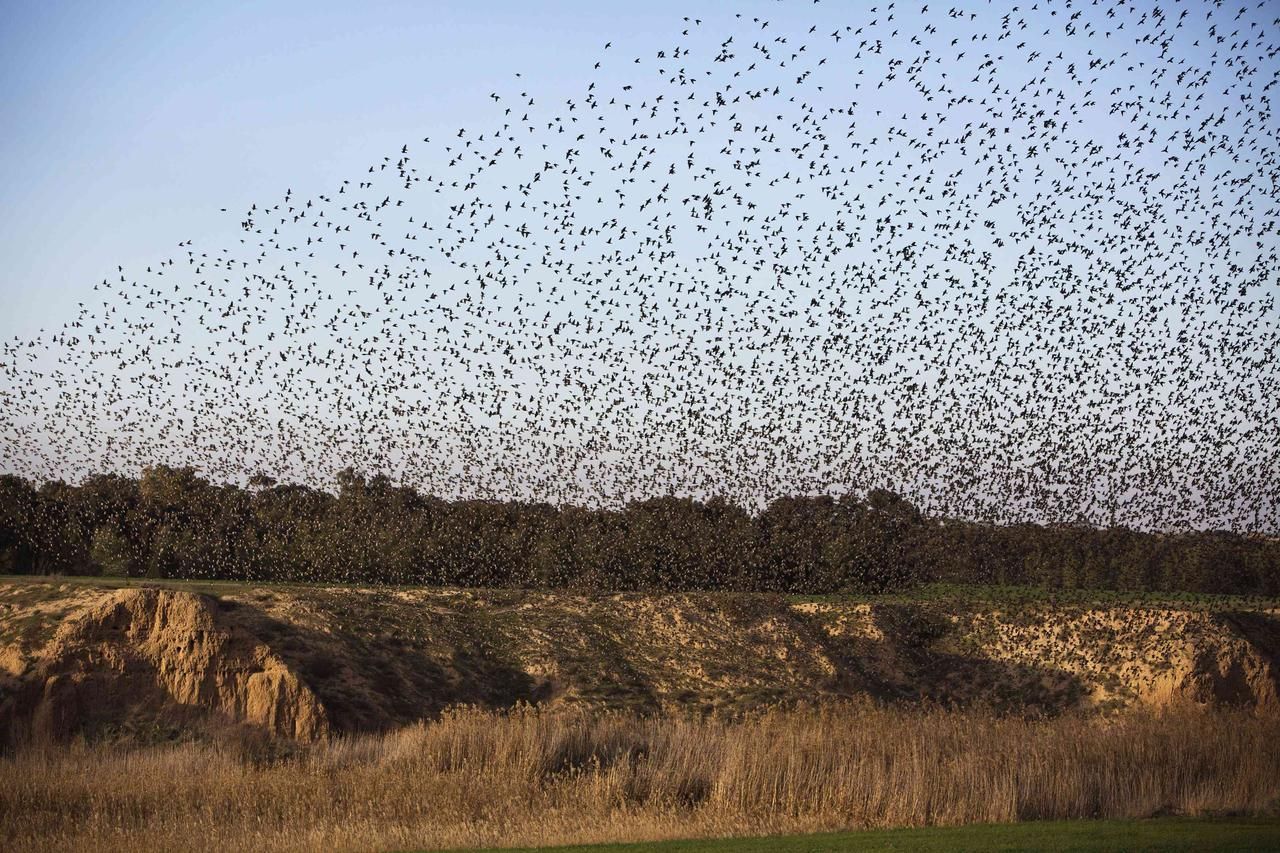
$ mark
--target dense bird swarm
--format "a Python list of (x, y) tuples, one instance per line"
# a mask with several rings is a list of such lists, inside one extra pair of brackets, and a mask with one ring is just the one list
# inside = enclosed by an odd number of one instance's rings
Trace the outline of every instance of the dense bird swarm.
[[(594, 65), (625, 68), (632, 83), (598, 85), (587, 68), (577, 95), (544, 104), (530, 75), (491, 95), (491, 122), (405, 145), (337, 186), (264, 200), (240, 214), (241, 239), (223, 247), (185, 240), (173, 256), (142, 270), (118, 268), (61, 328), (3, 344), (0, 431), (4, 470), (30, 481), (79, 480), (90, 474), (191, 467), (215, 483), (284, 480), (332, 490), (340, 470), (361, 471), (435, 500), (614, 509), (672, 495), (757, 511), (784, 498), (893, 492), (930, 516), (1001, 523), (1077, 523), (1169, 531), (1275, 532), (1280, 504), (1277, 239), (1280, 139), (1271, 101), (1280, 76), (1274, 5), (1041, 0), (1026, 6), (787, 4), (785, 25), (722, 8), (675, 23), (671, 40), (635, 57), (604, 44)], [(189, 529), (209, 555), (233, 552), (231, 531)]]

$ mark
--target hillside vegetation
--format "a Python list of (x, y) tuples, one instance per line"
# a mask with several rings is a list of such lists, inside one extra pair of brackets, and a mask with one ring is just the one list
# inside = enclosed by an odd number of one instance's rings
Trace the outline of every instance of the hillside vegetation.
[(732, 715), (768, 708), (864, 699), (896, 705), (985, 709), (1020, 716), (1101, 713), (1180, 701), (1280, 711), (1280, 606), (1275, 601), (1231, 599), (1171, 602), (1152, 598), (1094, 603), (967, 599), (793, 598), (769, 594), (688, 593), (666, 594), (360, 588), (231, 584), (148, 586), (14, 580), (0, 585), (0, 723), (11, 741), (164, 733), (234, 724), (290, 740), (392, 730), (462, 704), (500, 710), (524, 703), (555, 709)]
[(223, 582), (12, 579), (0, 583), (0, 848), (27, 850), (350, 850), (545, 845), (1061, 819), (1280, 814), (1280, 603), (1265, 599), (1072, 593), (1051, 601), (1026, 591), (938, 588), (864, 598), (740, 593), (626, 593), (276, 585)]

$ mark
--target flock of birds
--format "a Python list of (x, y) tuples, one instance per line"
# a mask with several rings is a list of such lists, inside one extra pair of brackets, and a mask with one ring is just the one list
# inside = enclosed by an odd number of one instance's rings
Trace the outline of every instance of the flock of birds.
[(331, 488), (340, 468), (379, 473), (442, 497), (614, 505), (654, 495), (720, 496), (754, 507), (781, 495), (893, 489), (929, 512), (1004, 522), (1077, 520), (1151, 528), (1280, 529), (1277, 208), (1280, 183), (1280, 121), (1271, 106), (1280, 78), (1280, 8), (1271, 3), (1110, 0), (844, 4), (783, 0), (772, 17), (721, 7), (674, 23), (671, 41), (635, 57), (605, 45), (574, 96), (544, 104), (523, 75), (489, 97), (490, 122), (406, 145), (324, 192), (288, 192), (240, 212), (240, 238), (223, 247), (183, 241), (169, 259), (106, 276), (61, 328), (4, 343), (0, 355), (0, 468), (37, 480), (189, 464), (209, 478), (243, 482), (255, 474)]

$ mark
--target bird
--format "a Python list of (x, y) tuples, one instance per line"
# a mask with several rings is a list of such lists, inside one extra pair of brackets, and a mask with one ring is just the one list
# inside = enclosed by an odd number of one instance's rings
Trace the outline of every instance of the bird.
[(1014, 9), (781, 5), (769, 20), (719, 5), (682, 20), (617, 74), (597, 75), (613, 40), (583, 63), (581, 85), (561, 99), (538, 93), (533, 73), (483, 99), (465, 128), (369, 154), (366, 169), (330, 186), (271, 192), (228, 216), (239, 235), (227, 246), (185, 238), (173, 255), (105, 277), (63, 323), (0, 346), (2, 470), (44, 484), (168, 465), (232, 484), (276, 482), (332, 490), (341, 471), (383, 478), (435, 499), (618, 509), (659, 498), (721, 499), (757, 513), (786, 499), (890, 490), (935, 518), (1010, 525), (1087, 523), (1156, 531), (1276, 531), (1280, 524), (1277, 226), (1280, 142), (1271, 106), (1280, 77), (1273, 8), (1102, 0), (1087, 9), (1059, 0)]

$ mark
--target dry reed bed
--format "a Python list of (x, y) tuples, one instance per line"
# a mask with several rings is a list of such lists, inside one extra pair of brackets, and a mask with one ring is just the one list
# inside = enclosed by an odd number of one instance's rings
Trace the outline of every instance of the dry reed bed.
[(1044, 819), (1141, 817), (1161, 813), (1274, 813), (1280, 789), (1280, 720), (1241, 712), (1186, 708), (1104, 719), (1075, 718), (1029, 721), (969, 712), (915, 711), (846, 706), (771, 713), (736, 721), (521, 710), (504, 715), (464, 709), (389, 735), (318, 743), (286, 759), (256, 759), (230, 742), (135, 748), (98, 746), (30, 747), (0, 761), (0, 848), (18, 850), (87, 849), (150, 850), (355, 850), (593, 842)]

